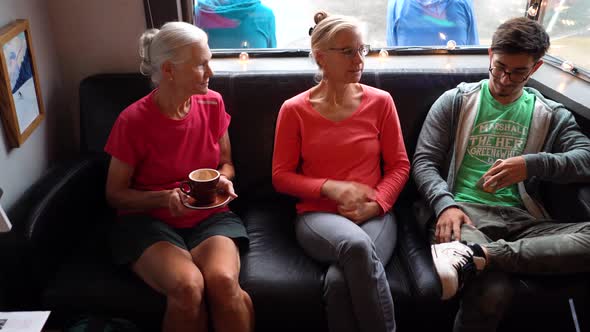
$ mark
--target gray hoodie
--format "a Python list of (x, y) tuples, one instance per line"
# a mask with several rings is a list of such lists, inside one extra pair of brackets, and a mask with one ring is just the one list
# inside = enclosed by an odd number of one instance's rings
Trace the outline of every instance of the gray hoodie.
[[(412, 173), (418, 189), (430, 209), (429, 213), (420, 212), (422, 216), (431, 216), (433, 211), (437, 218), (443, 210), (451, 206), (457, 206), (453, 193), (456, 175), (461, 165), (467, 146), (467, 142), (473, 126), (479, 103), (482, 83), (461, 83), (457, 88), (447, 91), (433, 104), (423, 125), (414, 155)], [(539, 187), (541, 180), (563, 183), (580, 182), (590, 182), (590, 140), (581, 131), (572, 114), (560, 104), (545, 98), (535, 89), (525, 87), (526, 91), (536, 96), (533, 115), (526, 144), (523, 153), (527, 169), (527, 179), (518, 184), (519, 193), (525, 207), (531, 215), (537, 218), (551, 218), (540, 202)]]

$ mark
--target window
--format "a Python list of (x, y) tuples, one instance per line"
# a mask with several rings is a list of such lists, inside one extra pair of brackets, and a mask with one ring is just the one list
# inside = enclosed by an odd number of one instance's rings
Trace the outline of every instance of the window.
[[(296, 1), (274, 0), (249, 1), (245, 0), (224, 1), (208, 0), (199, 0), (195, 6), (195, 21), (197, 25), (207, 30), (213, 43), (223, 46), (213, 48), (238, 48), (275, 47), (283, 49), (309, 49), (309, 40), (308, 29), (314, 25), (313, 16), (317, 11), (323, 10), (329, 13), (355, 16), (363, 25), (367, 43), (376, 48), (391, 46), (430, 46), (445, 45), (452, 37), (444, 31), (464, 32), (455, 38), (458, 45), (489, 45), (492, 34), (498, 24), (511, 17), (522, 16), (527, 4), (527, 0), (504, 0), (486, 1), (460, 0), (453, 1), (443, 0), (378, 0), (368, 1), (346, 0), (300, 0)], [(257, 43), (249, 33), (255, 33), (251, 30), (262, 31), (264, 38), (272, 39), (273, 29), (276, 43)], [(388, 36), (388, 31), (395, 31), (396, 37)], [(215, 41), (216, 38), (226, 38), (226, 42)], [(256, 24), (256, 28), (246, 29), (251, 24)], [(398, 43), (390, 42), (392, 38), (398, 38)], [(433, 38), (426, 37), (430, 31)]]
[(572, 62), (577, 66), (590, 69), (590, 60), (584, 52), (590, 51), (590, 0), (500, 0), (488, 1), (466, 0), (376, 0), (369, 1), (345, 0), (199, 0), (195, 2), (195, 23), (210, 34), (210, 46), (214, 49), (268, 48), (289, 49), (310, 49), (309, 28), (314, 26), (313, 15), (321, 9), (329, 13), (355, 16), (361, 23), (366, 42), (373, 49), (388, 47), (446, 47), (448, 40), (454, 40), (460, 48), (487, 48), (498, 25), (510, 18), (524, 16), (528, 9), (529, 16), (534, 16), (545, 26), (551, 37), (552, 45), (549, 53)]
[(551, 48), (549, 53), (562, 59), (567, 60), (578, 66), (590, 69), (590, 57), (587, 56), (590, 51), (590, 1), (586, 0), (547, 0), (543, 2), (544, 12), (540, 20), (545, 27), (551, 38)]

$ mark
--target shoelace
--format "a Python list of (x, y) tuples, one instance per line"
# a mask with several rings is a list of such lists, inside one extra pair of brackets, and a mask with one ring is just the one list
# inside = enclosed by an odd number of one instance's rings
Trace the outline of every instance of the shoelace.
[(466, 255), (463, 251), (453, 247), (448, 247), (443, 250), (444, 254), (448, 257), (453, 259), (453, 266), (455, 266), (455, 264), (463, 264), (468, 263), (469, 259), (473, 257), (473, 254), (469, 252)]
[(460, 266), (466, 264), (473, 258), (473, 254), (467, 254), (456, 251), (458, 250), (453, 250), (452, 252), (452, 256), (454, 261), (452, 264), (453, 267), (458, 270), (462, 267)]
[(459, 289), (461, 289), (465, 281), (471, 276), (475, 274), (477, 270), (475, 264), (473, 260), (474, 255), (470, 253), (467, 254), (458, 252), (457, 250), (453, 250), (452, 255), (458, 259), (456, 262), (452, 263), (453, 269), (454, 267), (457, 272)]

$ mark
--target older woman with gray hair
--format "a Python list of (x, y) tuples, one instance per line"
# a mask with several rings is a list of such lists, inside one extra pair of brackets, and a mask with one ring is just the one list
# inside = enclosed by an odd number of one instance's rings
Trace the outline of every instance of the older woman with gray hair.
[[(148, 30), (140, 37), (141, 72), (151, 77), (157, 88), (125, 109), (119, 116), (112, 129), (104, 151), (111, 155), (106, 188), (108, 202), (118, 210), (119, 220), (114, 226), (111, 236), (111, 246), (116, 263), (128, 266), (151, 287), (166, 296), (167, 304), (163, 322), (163, 331), (207, 331), (209, 321), (218, 332), (253, 331), (253, 304), (248, 294), (242, 290), (238, 282), (240, 264), (238, 251), (247, 247), (249, 239), (241, 220), (227, 208), (227, 202), (236, 197), (231, 180), (234, 175), (228, 131), (230, 117), (225, 111), (223, 100), (218, 93), (208, 89), (209, 80), (213, 73), (209, 65), (212, 55), (208, 46), (206, 34), (196, 26), (180, 22), (170, 22), (161, 28)], [(179, 187), (191, 171), (200, 168), (216, 169), (220, 174), (217, 190), (219, 198), (212, 204), (199, 204), (183, 194)]]
[(387, 92), (359, 83), (364, 66), (364, 58), (370, 48), (364, 44), (357, 22), (348, 17), (334, 16), (321, 12), (315, 15), (316, 26), (311, 31), (311, 43), (312, 55), (319, 67), (321, 80), (318, 85), (284, 102), (278, 116), (273, 159), (273, 184), (278, 191), (298, 197), (295, 231), (298, 242), (309, 256), (328, 265), (324, 285), (324, 296), (329, 328), (333, 332), (340, 331), (395, 332), (394, 306), (384, 267), (390, 259), (396, 243), (396, 222), (391, 209), (408, 178), (410, 167), (396, 110), (392, 98)]

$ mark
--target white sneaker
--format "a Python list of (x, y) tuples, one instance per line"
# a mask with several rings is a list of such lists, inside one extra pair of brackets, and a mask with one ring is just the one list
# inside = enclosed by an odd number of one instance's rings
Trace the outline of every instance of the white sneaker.
[(475, 244), (467, 244), (457, 241), (453, 242), (431, 245), (431, 251), (435, 267), (440, 279), (442, 287), (442, 299), (445, 300), (454, 296), (462, 287), (466, 280), (475, 275), (477, 270), (481, 270), (485, 267), (486, 261), (483, 251), (479, 245)]

